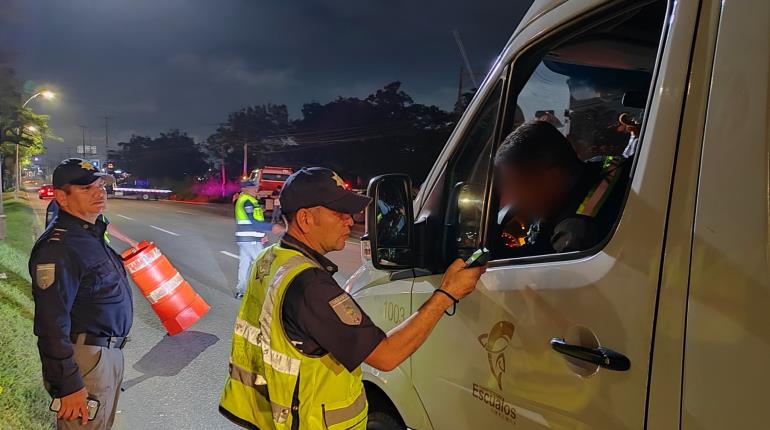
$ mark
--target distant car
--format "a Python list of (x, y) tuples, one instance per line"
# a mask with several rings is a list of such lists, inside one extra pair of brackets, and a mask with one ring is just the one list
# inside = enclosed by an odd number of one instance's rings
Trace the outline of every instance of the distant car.
[(38, 191), (39, 198), (42, 199), (53, 199), (54, 197), (54, 189), (52, 185), (51, 184), (48, 184), (41, 186)]

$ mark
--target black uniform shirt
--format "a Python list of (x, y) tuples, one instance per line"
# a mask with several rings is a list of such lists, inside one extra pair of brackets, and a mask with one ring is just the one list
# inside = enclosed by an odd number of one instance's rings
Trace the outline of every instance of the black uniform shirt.
[(30, 258), (29, 267), (35, 304), (34, 333), (38, 338), (38, 344), (43, 370), (43, 376), (50, 393), (57, 398), (80, 390), (84, 386), (74, 359), (70, 335), (86, 333), (97, 336), (127, 337), (132, 324), (133, 307), (130, 287), (120, 256), (105, 243), (104, 236), (107, 226), (102, 217), (93, 225), (62, 210), (54, 222), (35, 243)]
[(386, 336), (359, 307), (352, 297), (341, 288), (332, 277), (338, 270), (337, 266), (323, 256), (287, 234), (281, 243), (281, 247), (298, 251), (318, 264), (321, 268), (308, 269), (299, 274), (289, 285), (285, 294), (282, 310), (282, 320), (287, 336), (303, 354), (313, 356), (322, 356), (329, 353), (351, 372), (356, 369)]

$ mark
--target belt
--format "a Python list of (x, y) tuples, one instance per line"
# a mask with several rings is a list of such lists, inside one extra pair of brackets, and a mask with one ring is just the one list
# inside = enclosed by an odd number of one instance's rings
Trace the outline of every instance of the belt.
[(71, 335), (70, 338), (73, 344), (77, 344), (102, 347), (123, 349), (128, 339), (127, 337), (118, 337), (114, 336), (110, 337), (96, 336), (85, 333), (80, 333)]

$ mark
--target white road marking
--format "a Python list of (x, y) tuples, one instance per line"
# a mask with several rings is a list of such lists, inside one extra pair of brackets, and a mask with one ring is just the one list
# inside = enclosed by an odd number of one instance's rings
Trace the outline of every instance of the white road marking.
[(179, 234), (173, 232), (153, 225), (150, 225), (150, 227), (168, 234), (175, 236), (179, 236)]
[(133, 220), (135, 219), (121, 214), (115, 214), (118, 216), (125, 219), (129, 220)]
[(221, 251), (219, 252), (225, 255), (236, 259), (240, 259), (241, 258), (237, 255), (226, 251)]
[(185, 214), (191, 215), (195, 215), (195, 214), (191, 212), (181, 211), (176, 211), (174, 212)]

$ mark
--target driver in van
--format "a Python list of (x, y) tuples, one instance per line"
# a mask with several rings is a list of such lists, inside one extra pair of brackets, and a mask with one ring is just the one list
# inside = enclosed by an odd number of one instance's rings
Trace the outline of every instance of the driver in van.
[(526, 255), (540, 255), (587, 250), (596, 245), (608, 235), (620, 211), (628, 179), (621, 157), (605, 157), (598, 163), (581, 161), (569, 141), (550, 123), (542, 121), (532, 121), (523, 124), (514, 130), (501, 144), (495, 156), (495, 167), (500, 180), (501, 201), (510, 202), (506, 216), (499, 217), (499, 225), (504, 226), (510, 223), (517, 227), (522, 219), (529, 225), (522, 251), (526, 250)]

